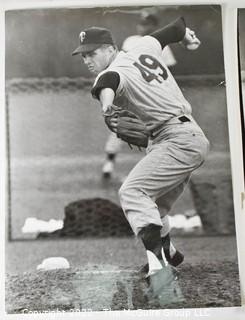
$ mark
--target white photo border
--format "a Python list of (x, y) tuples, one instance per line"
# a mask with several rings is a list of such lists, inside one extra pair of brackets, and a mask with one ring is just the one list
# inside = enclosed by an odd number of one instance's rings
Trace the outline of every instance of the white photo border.
[[(0, 303), (0, 313), (1, 319), (14, 319), (18, 320), (25, 319), (63, 319), (67, 320), (72, 319), (106, 319), (125, 319), (146, 318), (150, 320), (163, 319), (219, 319), (244, 319), (245, 315), (245, 248), (243, 244), (245, 243), (245, 235), (243, 231), (245, 228), (245, 202), (242, 201), (244, 193), (244, 179), (242, 145), (240, 113), (239, 84), (239, 76), (237, 44), (237, 9), (245, 7), (244, 0), (223, 0), (218, 1), (200, 0), (154, 0), (148, 1), (126, 0), (69, 0), (22, 0), (2, 0), (0, 6), (0, 35), (1, 43), (5, 44), (5, 11), (9, 10), (47, 8), (73, 8), (106, 6), (161, 5), (222, 5), (222, 13), (223, 36), (227, 98), (228, 119), (232, 173), (233, 192), (235, 216), (239, 271), (242, 303), (242, 307), (221, 308), (217, 308), (170, 310), (153, 310), (143, 314), (138, 311), (122, 312), (117, 311), (103, 312), (97, 312), (78, 314), (67, 313), (63, 314), (23, 315), (6, 315), (4, 309), (5, 304), (4, 293), (5, 270), (4, 263), (5, 242), (6, 236), (5, 227), (5, 223), (0, 224), (1, 245), (0, 250), (2, 265), (1, 263), (0, 282), (1, 286)], [(0, 203), (1, 221), (4, 222), (7, 207), (6, 203), (7, 193), (6, 189), (7, 179), (6, 170), (7, 166), (6, 161), (5, 120), (5, 96), (4, 92), (5, 88), (5, 55), (4, 50), (0, 50), (1, 67), (0, 88), (0, 103), (1, 107), (0, 116), (0, 153), (1, 157), (0, 166)]]

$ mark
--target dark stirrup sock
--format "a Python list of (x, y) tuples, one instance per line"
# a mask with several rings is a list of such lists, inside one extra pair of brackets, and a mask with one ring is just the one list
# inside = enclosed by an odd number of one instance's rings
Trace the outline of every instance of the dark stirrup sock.
[(160, 235), (161, 226), (156, 225), (152, 224), (149, 224), (149, 225), (143, 228), (142, 229), (139, 234), (139, 236), (142, 240), (144, 246), (146, 250), (150, 250), (151, 251), (159, 258), (161, 257), (161, 252), (162, 244), (161, 233)]

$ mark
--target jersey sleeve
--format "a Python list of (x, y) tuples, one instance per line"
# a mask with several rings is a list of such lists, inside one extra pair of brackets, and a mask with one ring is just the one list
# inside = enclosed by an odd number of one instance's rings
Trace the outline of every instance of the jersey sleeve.
[(171, 43), (179, 42), (180, 41), (184, 38), (186, 30), (186, 26), (185, 21), (183, 17), (182, 17), (167, 25), (167, 26), (152, 33), (150, 35), (155, 38), (159, 41), (162, 47), (162, 49), (167, 45)]
[(98, 78), (97, 78), (91, 91), (92, 97), (99, 100), (100, 91), (105, 88), (111, 88), (115, 93), (115, 95), (120, 82), (120, 77), (118, 73), (114, 71), (108, 71), (104, 73)]

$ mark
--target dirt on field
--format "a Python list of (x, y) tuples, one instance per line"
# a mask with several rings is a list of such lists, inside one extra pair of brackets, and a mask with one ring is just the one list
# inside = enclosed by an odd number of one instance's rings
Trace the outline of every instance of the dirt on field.
[[(226, 307), (241, 306), (238, 270), (238, 266), (231, 261), (194, 265), (186, 264), (179, 268), (177, 281), (176, 273), (165, 275), (165, 283), (164, 287), (155, 288), (156, 284), (153, 279), (146, 280), (143, 274), (128, 267), (118, 267), (109, 265), (89, 266), (83, 269), (64, 269), (49, 271), (27, 272), (21, 275), (6, 275), (6, 309), (7, 313), (62, 312), (81, 311), (131, 310), (144, 309), (181, 308)], [(167, 281), (171, 278), (171, 282)]]

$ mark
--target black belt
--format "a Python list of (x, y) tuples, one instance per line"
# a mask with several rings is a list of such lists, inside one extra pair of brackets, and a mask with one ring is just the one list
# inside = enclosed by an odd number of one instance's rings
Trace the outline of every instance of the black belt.
[(183, 115), (184, 116), (175, 117), (168, 120), (166, 122), (161, 124), (157, 127), (152, 130), (150, 130), (151, 132), (151, 136), (153, 137), (157, 135), (161, 130), (161, 128), (163, 128), (166, 123), (167, 125), (169, 121), (170, 123), (170, 121), (175, 119), (175, 121), (177, 120), (181, 122), (182, 123), (189, 122), (191, 121), (187, 116)]
[(182, 122), (190, 122), (191, 120), (186, 116), (182, 116), (178, 117), (178, 121), (179, 120)]

